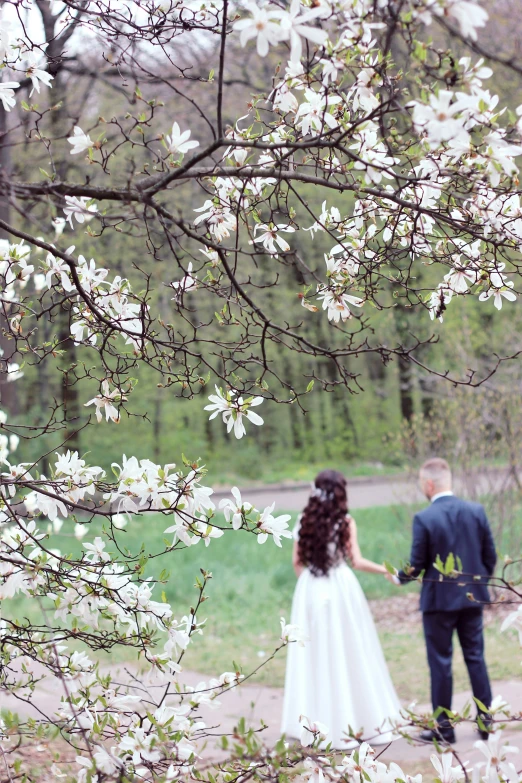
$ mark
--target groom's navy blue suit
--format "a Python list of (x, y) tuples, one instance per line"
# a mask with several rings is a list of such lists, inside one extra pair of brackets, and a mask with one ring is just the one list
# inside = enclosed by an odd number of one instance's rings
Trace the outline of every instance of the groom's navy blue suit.
[[(487, 707), (491, 705), (492, 695), (484, 655), (482, 604), (489, 602), (487, 583), (494, 570), (496, 559), (495, 545), (484, 509), (480, 504), (468, 502), (451, 495), (445, 495), (434, 500), (429, 506), (414, 517), (412, 550), (410, 559), (411, 573), (399, 572), (399, 578), (403, 584), (424, 571), (421, 595), (421, 607), (431, 679), (431, 693), (434, 712), (440, 707), (451, 709), (452, 693), (452, 633), (457, 632), (475, 697)], [(434, 566), (438, 554), (444, 563), (450, 552), (461, 559), (463, 572), (476, 578), (443, 578)], [(442, 715), (438, 722), (443, 727), (445, 723)]]

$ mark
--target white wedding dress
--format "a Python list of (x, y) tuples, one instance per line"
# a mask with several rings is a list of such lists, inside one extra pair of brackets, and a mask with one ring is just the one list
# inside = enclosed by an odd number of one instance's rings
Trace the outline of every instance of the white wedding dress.
[[(396, 738), (390, 731), (389, 719), (399, 717), (400, 703), (393, 686), (367, 600), (354, 573), (344, 560), (330, 569), (326, 576), (316, 577), (306, 567), (298, 579), (292, 603), (291, 623), (300, 627), (308, 639), (303, 647), (296, 643), (289, 643), (285, 683), (282, 731), (288, 738), (299, 738), (301, 734), (300, 716), (325, 724), (330, 730), (326, 741), (339, 749), (354, 747), (354, 742), (346, 739), (348, 727), (373, 744), (383, 744)], [(293, 535), (298, 538), (299, 522)]]

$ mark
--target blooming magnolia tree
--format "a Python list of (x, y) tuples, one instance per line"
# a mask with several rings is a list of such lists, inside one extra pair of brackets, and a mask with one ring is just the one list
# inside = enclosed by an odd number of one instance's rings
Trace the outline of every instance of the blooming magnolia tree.
[[(135, 372), (145, 364), (173, 394), (194, 396), (211, 381), (217, 385), (205, 409), (239, 439), (264, 421), (254, 409), (264, 402), (299, 403), (315, 381), (328, 388), (357, 385), (347, 360), (366, 351), (422, 364), (419, 350), (428, 339), (415, 338), (412, 346), (380, 344), (373, 339), (372, 317), (399, 302), (436, 320), (466, 296), (477, 296), (484, 308), (516, 307), (522, 227), (517, 161), (522, 152), (520, 119), (503, 108), (485, 86), (493, 71), (482, 61), (464, 55), (459, 61), (429, 43), (429, 32), (439, 22), (472, 48), (488, 14), (472, 0), (322, 0), (267, 3), (177, 0), (165, 3), (107, 0), (3, 2), (0, 34), (2, 150), (11, 152), (14, 175), (4, 166), (1, 182), (2, 394), (35, 366), (63, 375), (64, 398), (52, 404), (46, 422), (20, 422), (2, 411), (0, 589), (3, 608), (0, 687), (25, 704), (34, 704), (41, 678), (55, 677), (64, 693), (58, 714), (39, 708), (34, 720), (5, 719), (1, 749), (9, 780), (17, 775), (11, 756), (18, 737), (38, 737), (56, 728), (77, 753), (73, 779), (86, 783), (135, 780), (278, 778), (407, 780), (399, 766), (381, 764), (367, 743), (341, 760), (319, 748), (328, 730), (304, 715), (301, 745), (266, 749), (256, 731), (238, 731), (235, 755), (209, 773), (197, 754), (209, 732), (200, 712), (241, 680), (239, 672), (226, 672), (192, 690), (179, 683), (182, 658), (193, 637), (204, 630), (198, 615), (210, 574), (201, 574), (197, 606), (178, 619), (147, 572), (147, 561), (218, 537), (248, 532), (268, 547), (290, 537), (288, 517), (254, 509), (235, 489), (218, 514), (199, 462), (160, 466), (143, 454), (121, 458), (110, 476), (78, 455), (68, 399), (85, 378), (97, 381), (99, 394), (79, 401), (93, 413), (83, 441), (95, 440), (98, 421), (119, 422), (123, 410), (131, 413)], [(163, 516), (168, 543), (162, 550), (132, 556), (121, 543), (120, 528), (152, 513)], [(122, 683), (95, 663), (94, 653), (120, 647), (137, 653), (146, 670)], [(519, 779), (495, 732), (477, 774), (490, 781)], [(20, 441), (50, 434), (64, 437), (56, 455), (17, 464)], [(52, 542), (64, 523), (86, 537), (81, 557), (65, 556)], [(309, 357), (309, 372), (298, 380), (276, 369), (273, 357), (293, 352)], [(277, 312), (270, 293), (289, 268), (298, 282), (287, 312)], [(469, 772), (448, 755), (433, 760), (441, 782), (460, 780)], [(39, 623), (15, 617), (7, 608), (22, 594), (38, 606)], [(306, 643), (298, 629), (282, 622), (281, 644)], [(326, 319), (333, 338), (320, 341), (312, 336), (318, 319)], [(409, 710), (396, 723), (400, 733), (419, 722)], [(506, 722), (509, 708), (501, 701), (493, 707), (497, 722)], [(326, 357), (334, 372), (322, 377), (313, 362)], [(454, 383), (475, 384), (483, 380), (472, 373), (452, 378)], [(94, 519), (104, 520), (99, 536), (88, 536)], [(70, 357), (66, 372), (56, 370), (56, 357)]]

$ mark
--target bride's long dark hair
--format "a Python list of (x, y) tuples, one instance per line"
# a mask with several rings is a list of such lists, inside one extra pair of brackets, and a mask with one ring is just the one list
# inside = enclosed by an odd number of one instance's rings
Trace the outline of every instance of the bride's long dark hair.
[(338, 562), (340, 558), (348, 555), (349, 545), (349, 532), (347, 486), (346, 480), (340, 472), (332, 470), (325, 470), (318, 474), (314, 483), (314, 489), (304, 510), (300, 522), (298, 548), (299, 560), (316, 576), (326, 575), (332, 566)]

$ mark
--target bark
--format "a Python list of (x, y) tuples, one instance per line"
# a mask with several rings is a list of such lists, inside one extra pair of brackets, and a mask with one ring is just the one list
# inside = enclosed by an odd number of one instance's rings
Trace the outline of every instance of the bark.
[[(57, 321), (59, 348), (62, 352), (59, 368), (62, 373), (61, 396), (66, 445), (73, 450), (80, 450), (80, 403), (75, 369), (77, 361), (75, 345), (70, 333), (71, 304), (62, 305)], [(46, 38), (48, 42), (47, 54), (50, 64), (49, 69), (54, 77), (52, 92), (53, 109), (50, 114), (52, 139), (64, 138), (69, 130), (67, 103), (67, 83), (61, 60), (64, 43), (64, 35), (58, 35), (55, 29), (56, 19), (51, 13), (50, 4), (46, 2), (38, 2)], [(60, 153), (55, 159), (55, 172), (59, 180), (66, 180), (68, 172), (68, 156)]]
[[(0, 361), (0, 409), (7, 413), (10, 417), (14, 416), (18, 411), (16, 387), (14, 383), (7, 383), (5, 362), (15, 360), (15, 344), (13, 340), (7, 338), (9, 327), (8, 319), (2, 305), (0, 311), (0, 347), (2, 354)], [(0, 181), (2, 185), (2, 193), (0, 197), (0, 219), (7, 223), (10, 223), (10, 211), (8, 189), (11, 172), (11, 162), (10, 149), (8, 145), (8, 120), (7, 113), (0, 102)], [(0, 228), (0, 239), (11, 239), (9, 235)]]

